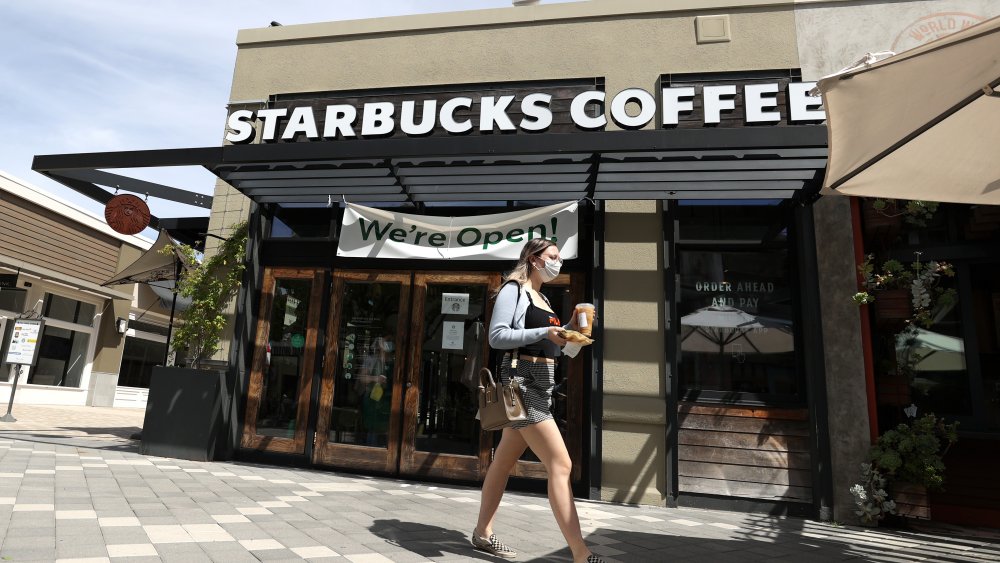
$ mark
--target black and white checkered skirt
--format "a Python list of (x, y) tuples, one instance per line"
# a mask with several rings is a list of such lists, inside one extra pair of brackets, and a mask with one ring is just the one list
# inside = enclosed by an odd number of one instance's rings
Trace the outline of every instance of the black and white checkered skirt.
[[(554, 418), (551, 411), (553, 390), (555, 385), (555, 364), (539, 363), (519, 360), (516, 371), (512, 376), (521, 388), (527, 412), (527, 420), (511, 426), (513, 428), (521, 428)], [(508, 384), (511, 374), (509, 354), (505, 354), (500, 371), (500, 378), (504, 385)]]

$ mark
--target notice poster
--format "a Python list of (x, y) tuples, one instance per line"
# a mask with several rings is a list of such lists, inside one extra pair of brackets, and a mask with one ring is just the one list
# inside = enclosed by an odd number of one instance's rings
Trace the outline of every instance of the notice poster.
[(462, 350), (464, 347), (464, 322), (445, 321), (443, 324), (442, 349), (457, 350)]
[(12, 332), (5, 361), (10, 364), (33, 365), (37, 355), (38, 345), (44, 322), (40, 320), (16, 319)]

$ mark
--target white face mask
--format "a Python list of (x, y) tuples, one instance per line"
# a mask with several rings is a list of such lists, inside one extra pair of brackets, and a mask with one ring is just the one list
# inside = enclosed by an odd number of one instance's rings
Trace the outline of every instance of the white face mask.
[(562, 263), (563, 262), (557, 259), (553, 260), (546, 260), (543, 267), (534, 266), (540, 273), (541, 278), (543, 282), (548, 282), (554, 279), (559, 275)]

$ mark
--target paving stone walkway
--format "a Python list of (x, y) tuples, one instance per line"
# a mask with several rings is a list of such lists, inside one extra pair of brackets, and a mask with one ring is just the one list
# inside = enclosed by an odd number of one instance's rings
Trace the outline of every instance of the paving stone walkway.
[[(29, 410), (21, 410), (26, 428), (15, 428), (20, 422), (0, 425), (0, 561), (96, 562), (101, 561), (173, 561), (182, 562), (325, 561), (353, 563), (498, 560), (471, 550), (467, 539), (478, 512), (478, 489), (450, 486), (322, 471), (226, 462), (203, 463), (138, 455), (136, 445), (105, 425), (120, 417), (126, 422), (137, 413), (108, 413), (104, 423), (87, 427), (58, 416), (59, 426), (47, 429)], [(653, 508), (578, 501), (586, 538), (607, 561), (697, 561), (701, 563), (735, 561), (1000, 561), (1000, 544), (988, 538), (843, 527), (808, 520), (706, 510)], [(520, 551), (519, 561), (571, 561), (544, 496), (521, 493), (507, 493), (495, 526), (502, 539)], [(95, 420), (105, 415), (83, 411), (86, 419)]]

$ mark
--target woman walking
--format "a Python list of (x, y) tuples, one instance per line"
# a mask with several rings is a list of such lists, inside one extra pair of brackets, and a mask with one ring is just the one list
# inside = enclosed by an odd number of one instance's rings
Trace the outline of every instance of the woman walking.
[[(490, 346), (505, 351), (499, 377), (506, 383), (512, 376), (522, 388), (528, 419), (504, 430), (483, 484), (479, 518), (472, 535), (472, 542), (476, 549), (504, 558), (516, 558), (516, 552), (499, 540), (493, 532), (493, 522), (511, 471), (528, 446), (545, 466), (548, 476), (548, 497), (555, 518), (570, 548), (575, 563), (593, 563), (603, 561), (591, 553), (583, 539), (570, 483), (572, 463), (563, 439), (550, 411), (556, 359), (566, 341), (558, 335), (562, 327), (558, 317), (540, 291), (542, 285), (558, 276), (562, 262), (556, 244), (546, 239), (531, 239), (525, 244), (515, 267), (504, 279), (496, 296), (489, 333)], [(512, 357), (516, 353), (516, 361), (512, 367)]]

